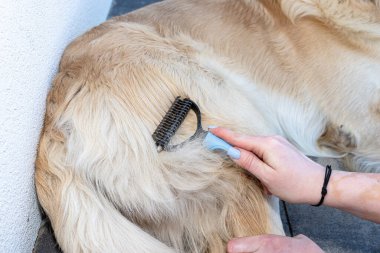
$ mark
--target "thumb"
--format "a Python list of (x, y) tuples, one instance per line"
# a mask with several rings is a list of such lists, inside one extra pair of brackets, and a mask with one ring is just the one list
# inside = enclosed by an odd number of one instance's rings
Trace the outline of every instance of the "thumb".
[(239, 148), (238, 148), (240, 152), (240, 158), (236, 160), (234, 160), (238, 165), (247, 170), (261, 181), (265, 176), (265, 175), (272, 169), (254, 154), (253, 153), (243, 149)]

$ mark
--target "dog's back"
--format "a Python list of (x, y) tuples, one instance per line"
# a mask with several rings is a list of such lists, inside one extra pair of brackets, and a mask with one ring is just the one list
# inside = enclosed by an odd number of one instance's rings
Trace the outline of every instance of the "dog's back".
[[(117, 20), (134, 22), (152, 27), (162, 38), (173, 38), (187, 45), (192, 43), (198, 50), (197, 62), (205, 69), (211, 69), (230, 84), (229, 91), (236, 90), (253, 105), (251, 112), (261, 125), (249, 132), (256, 134), (281, 134), (289, 139), (308, 155), (332, 157), (345, 157), (347, 168), (364, 171), (379, 171), (380, 159), (378, 153), (380, 144), (372, 140), (380, 138), (380, 122), (379, 118), (380, 98), (380, 0), (351, 0), (339, 1), (317, 0), (304, 1), (300, 0), (280, 1), (241, 0), (237, 1), (221, 0), (199, 1), (175, 0), (168, 1), (145, 8)], [(189, 37), (194, 41), (188, 42)]]

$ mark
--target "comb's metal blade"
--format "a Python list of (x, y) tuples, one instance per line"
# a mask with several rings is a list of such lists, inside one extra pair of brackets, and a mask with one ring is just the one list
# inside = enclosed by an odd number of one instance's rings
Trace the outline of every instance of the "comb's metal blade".
[(182, 123), (193, 106), (193, 102), (189, 99), (186, 98), (182, 100), (180, 97), (177, 97), (160, 123), (156, 129), (152, 136), (157, 146), (159, 151), (161, 150), (165, 150), (169, 143), (171, 139), (179, 128)]

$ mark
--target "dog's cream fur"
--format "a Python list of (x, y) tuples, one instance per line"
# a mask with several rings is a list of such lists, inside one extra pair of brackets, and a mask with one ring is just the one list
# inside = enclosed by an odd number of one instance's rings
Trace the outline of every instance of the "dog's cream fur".
[[(218, 125), (249, 134), (272, 135), (283, 135), (308, 155), (323, 157), (343, 157), (351, 169), (374, 170), (380, 166), (380, 0), (168, 0), (111, 20), (93, 29), (73, 42), (65, 51), (54, 84), (47, 101), (47, 111), (37, 157), (36, 184), (40, 202), (50, 218), (60, 246), (67, 252), (224, 252), (226, 242), (233, 237), (269, 233), (282, 233), (278, 214), (263, 193), (259, 183), (223, 156), (208, 151), (196, 140), (173, 152), (157, 152), (151, 135), (176, 96), (189, 97), (199, 105), (203, 115), (203, 125)], [(190, 114), (176, 136), (176, 142), (185, 139), (195, 130), (195, 116)]]

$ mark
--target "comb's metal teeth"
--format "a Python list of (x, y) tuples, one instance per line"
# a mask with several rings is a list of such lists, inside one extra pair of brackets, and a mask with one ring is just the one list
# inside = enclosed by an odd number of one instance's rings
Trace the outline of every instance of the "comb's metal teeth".
[(184, 120), (191, 108), (193, 103), (192, 101), (186, 98), (182, 100), (178, 97), (177, 97), (160, 123), (155, 131), (152, 136), (157, 146), (163, 149), (167, 146), (170, 140), (178, 129)]

